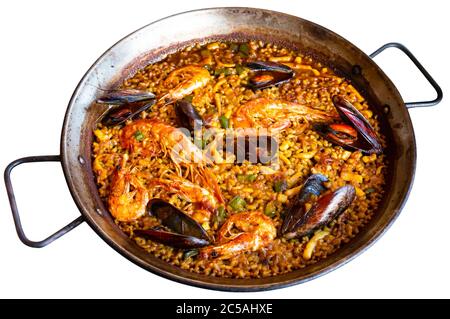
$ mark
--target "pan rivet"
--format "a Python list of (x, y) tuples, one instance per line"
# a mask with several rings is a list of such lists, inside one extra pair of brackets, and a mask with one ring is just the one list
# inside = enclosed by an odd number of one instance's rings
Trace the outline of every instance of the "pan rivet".
[(362, 71), (362, 69), (360, 65), (354, 65), (352, 68), (352, 73), (355, 75), (361, 75)]
[(387, 114), (390, 112), (390, 106), (387, 104), (386, 103), (383, 107), (383, 111), (386, 115)]
[(97, 208), (96, 211), (100, 216), (103, 216), (102, 210), (99, 208)]
[(80, 155), (79, 154), (78, 159), (79, 163), (83, 165), (85, 164), (85, 159)]

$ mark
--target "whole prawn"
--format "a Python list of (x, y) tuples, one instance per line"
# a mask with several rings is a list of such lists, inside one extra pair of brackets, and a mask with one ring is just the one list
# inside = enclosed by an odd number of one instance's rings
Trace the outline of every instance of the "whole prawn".
[(169, 155), (174, 163), (178, 166), (181, 163), (196, 163), (202, 165), (209, 163), (208, 159), (204, 156), (201, 150), (184, 134), (182, 130), (174, 127), (156, 119), (139, 119), (125, 126), (122, 131), (121, 138), (121, 142), (122, 146), (132, 152), (146, 156)]
[(158, 99), (158, 104), (169, 104), (181, 99), (186, 96), (192, 93), (193, 91), (206, 85), (212, 78), (208, 70), (202, 67), (194, 65), (190, 65), (177, 69), (171, 72), (167, 77), (164, 82), (165, 85), (170, 86), (176, 85), (171, 89), (168, 92)]
[[(258, 210), (233, 214), (222, 226), (219, 231), (217, 237), (217, 245), (203, 248), (200, 252), (200, 257), (205, 258), (216, 257), (227, 258), (246, 251), (256, 251), (272, 242), (275, 238), (277, 234), (275, 226), (271, 218), (270, 218)], [(232, 232), (237, 228), (238, 232)]]
[(193, 203), (194, 209), (189, 215), (195, 220), (200, 223), (209, 222), (211, 215), (218, 207), (218, 203), (215, 197), (209, 190), (191, 182), (189, 180), (176, 176), (171, 176), (167, 178), (154, 178), (148, 182), (148, 187), (157, 188), (163, 188), (167, 194), (164, 195), (176, 194), (182, 197), (186, 200)]
[(337, 118), (337, 114), (332, 114), (305, 106), (304, 105), (292, 102), (280, 100), (272, 100), (265, 98), (258, 98), (241, 105), (232, 117), (234, 128), (266, 128), (276, 132), (281, 131), (281, 130), (290, 126), (293, 120), (302, 118), (308, 121), (328, 121), (331, 119)]
[(147, 189), (142, 184), (136, 176), (130, 169), (126, 167), (126, 163), (129, 157), (125, 154), (122, 160), (121, 168), (114, 173), (112, 180), (110, 195), (109, 194), (108, 201), (109, 209), (114, 218), (120, 221), (125, 222), (131, 221), (143, 216), (146, 212), (146, 206), (149, 200), (149, 195)]

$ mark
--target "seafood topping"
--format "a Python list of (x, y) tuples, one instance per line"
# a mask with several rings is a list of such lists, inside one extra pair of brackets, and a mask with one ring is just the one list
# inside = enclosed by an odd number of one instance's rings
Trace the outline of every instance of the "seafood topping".
[(201, 239), (191, 236), (182, 235), (170, 232), (155, 228), (150, 229), (142, 230), (135, 230), (134, 233), (139, 236), (145, 237), (154, 241), (170, 246), (177, 248), (184, 249), (188, 249), (202, 247), (208, 245), (209, 243), (207, 240)]
[(148, 192), (138, 179), (125, 169), (123, 168), (114, 174), (112, 180), (111, 193), (108, 202), (110, 211), (114, 218), (120, 221), (126, 222), (135, 220), (145, 214), (146, 206), (149, 200)]
[(108, 93), (97, 100), (97, 103), (105, 104), (118, 105), (128, 104), (131, 103), (147, 101), (155, 99), (155, 95), (151, 92), (133, 89), (125, 89), (123, 90), (111, 90), (107, 91)]
[(209, 240), (209, 238), (205, 230), (194, 220), (178, 209), (172, 205), (162, 200), (158, 199), (153, 199), (148, 203), (147, 208), (149, 213), (154, 216), (161, 220), (162, 224), (167, 227), (180, 234), (197, 237), (202, 239)]
[(195, 128), (199, 129), (203, 124), (203, 119), (198, 113), (193, 105), (189, 102), (185, 100), (179, 100), (175, 105), (175, 111), (177, 116), (178, 124), (182, 127), (189, 129), (192, 132)]
[(103, 125), (110, 126), (118, 125), (122, 124), (129, 119), (136, 117), (137, 115), (151, 107), (155, 103), (155, 99), (150, 101), (129, 103), (117, 106), (110, 109), (104, 114), (101, 121)]
[(303, 185), (302, 189), (296, 199), (293, 205), (289, 209), (286, 214), (281, 228), (281, 234), (284, 234), (292, 232), (298, 227), (302, 220), (305, 214), (305, 203), (310, 199), (311, 195), (319, 196), (325, 189), (323, 183), (328, 181), (327, 177), (321, 174), (313, 174), (307, 179)]
[(331, 142), (346, 148), (360, 150), (366, 153), (376, 153), (378, 154), (382, 152), (382, 147), (374, 130), (370, 124), (358, 110), (347, 100), (339, 96), (333, 96), (332, 99), (335, 107), (344, 123), (324, 124), (320, 123), (314, 124), (314, 129), (322, 136)]
[(155, 95), (150, 92), (132, 89), (128, 89), (124, 90), (111, 90), (104, 96), (98, 99), (96, 103), (114, 105), (104, 113), (101, 121), (103, 125), (110, 126), (118, 125), (123, 123), (127, 120), (135, 117), (140, 113), (146, 110), (155, 103)]
[(200, 250), (200, 258), (220, 257), (225, 258), (230, 258), (237, 254), (248, 251), (256, 251), (272, 242), (276, 236), (276, 229), (271, 218), (258, 211), (253, 211), (249, 212), (243, 212), (233, 215), (227, 219), (220, 229), (217, 238), (217, 242), (215, 246), (209, 246)]
[[(190, 217), (200, 223), (209, 222), (212, 214), (214, 213), (218, 206), (218, 202), (221, 202), (222, 198), (220, 197), (221, 193), (215, 193), (213, 186), (211, 191), (208, 190), (209, 187), (202, 187), (176, 175), (171, 175), (168, 179), (158, 178), (154, 178), (148, 182), (148, 186), (152, 188), (162, 188), (165, 192), (165, 196), (169, 196), (175, 194), (183, 198), (193, 204), (194, 209)], [(202, 184), (207, 185), (206, 181), (198, 181)]]
[(172, 232), (156, 228), (144, 230), (135, 230), (135, 234), (142, 236), (161, 243), (178, 248), (187, 249), (202, 247), (210, 244), (210, 239), (208, 235), (201, 225), (184, 213), (172, 205), (160, 199), (153, 199), (147, 204), (147, 209), (150, 214), (161, 220), (162, 225), (175, 232)]
[(326, 122), (334, 120), (338, 118), (338, 114), (332, 114), (306, 106), (301, 104), (283, 100), (275, 100), (264, 98), (258, 98), (242, 104), (233, 115), (232, 119), (235, 128), (266, 128), (274, 132), (280, 131), (290, 126), (294, 120), (303, 119), (307, 121)]
[(246, 67), (255, 72), (262, 71), (269, 71), (283, 73), (293, 73), (294, 71), (289, 67), (283, 64), (275, 62), (265, 61), (252, 61), (254, 62), (249, 62), (245, 64)]
[(253, 89), (262, 89), (280, 84), (289, 81), (294, 75), (294, 71), (289, 67), (280, 63), (264, 61), (255, 61), (246, 63), (246, 67), (253, 71), (253, 75), (249, 78), (249, 86)]
[[(121, 139), (121, 143), (124, 148), (134, 153), (140, 153), (146, 156), (153, 156), (163, 153), (168, 154), (177, 166), (182, 163), (189, 164), (195, 163), (198, 164), (207, 164), (207, 160), (198, 147), (192, 142), (190, 138), (185, 135), (182, 130), (174, 127), (156, 119), (139, 119), (125, 126), (122, 132)], [(136, 132), (142, 132), (143, 138), (136, 139)]]
[[(122, 131), (121, 138), (121, 146), (133, 154), (140, 154), (147, 157), (162, 155), (168, 156), (172, 160), (175, 165), (178, 176), (182, 176), (181, 171), (181, 166), (185, 167), (192, 173), (199, 176), (197, 180), (200, 184), (209, 188), (219, 202), (223, 202), (223, 198), (216, 178), (211, 170), (205, 166), (211, 162), (193, 142), (181, 130), (155, 119), (139, 119), (125, 126)], [(173, 187), (178, 187), (178, 185), (183, 185), (192, 190), (194, 187), (186, 186), (185, 182), (178, 183), (174, 182), (169, 184)]]
[(211, 76), (208, 70), (204, 68), (197, 66), (193, 65), (190, 65), (177, 69), (171, 72), (167, 77), (164, 82), (168, 86), (174, 86), (168, 92), (159, 99), (158, 104), (169, 104), (181, 99), (186, 96), (190, 94), (196, 90), (204, 86), (211, 80)]
[(334, 219), (347, 209), (353, 201), (355, 197), (355, 188), (351, 185), (346, 185), (333, 192), (328, 193), (320, 197), (306, 213), (302, 215), (296, 224), (295, 228), (289, 230), (284, 236), (289, 239), (307, 235), (316, 229), (328, 223)]
[(382, 149), (381, 145), (375, 132), (373, 128), (365, 118), (350, 102), (343, 98), (339, 96), (333, 96), (333, 102), (338, 112), (342, 118), (347, 119), (349, 123), (351, 123), (362, 136), (372, 147), (372, 152), (381, 153)]

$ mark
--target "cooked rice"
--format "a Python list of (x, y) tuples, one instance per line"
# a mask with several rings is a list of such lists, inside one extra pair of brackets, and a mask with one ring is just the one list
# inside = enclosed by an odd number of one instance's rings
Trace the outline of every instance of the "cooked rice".
[[(313, 173), (322, 173), (328, 177), (327, 189), (334, 190), (350, 182), (356, 189), (357, 197), (349, 208), (338, 218), (322, 229), (330, 233), (316, 242), (310, 260), (303, 256), (306, 245), (312, 236), (289, 240), (277, 238), (268, 246), (257, 251), (239, 254), (229, 259), (202, 259), (194, 257), (184, 258), (184, 251), (133, 235), (135, 229), (145, 229), (160, 224), (155, 218), (146, 216), (132, 222), (117, 222), (118, 226), (140, 246), (157, 257), (181, 268), (206, 275), (239, 278), (259, 278), (286, 273), (307, 266), (325, 258), (355, 237), (374, 215), (382, 197), (387, 162), (385, 155), (364, 155), (359, 151), (350, 152), (323, 139), (305, 121), (299, 120), (282, 132), (279, 139), (280, 169), (273, 174), (262, 174), (263, 164), (219, 164), (212, 166), (227, 204), (237, 194), (247, 202), (247, 210), (264, 210), (269, 203), (276, 208), (272, 218), (277, 228), (281, 225), (284, 211), (298, 192), (305, 179)], [(269, 43), (249, 42), (249, 56), (236, 51), (236, 44), (222, 43), (207, 46), (197, 45), (188, 47), (179, 52), (168, 56), (163, 60), (145, 67), (123, 83), (123, 87), (148, 90), (160, 96), (170, 89), (162, 83), (170, 72), (183, 66), (199, 63), (204, 59), (211, 59), (210, 70), (214, 77), (207, 85), (194, 91), (192, 102), (199, 114), (205, 117), (219, 113), (229, 118), (238, 107), (247, 101), (260, 97), (286, 100), (300, 103), (310, 107), (331, 112), (335, 111), (330, 97), (336, 93), (345, 96), (368, 120), (378, 134), (384, 146), (385, 142), (376, 114), (372, 112), (367, 102), (347, 80), (334, 74), (331, 69), (308, 56)], [(110, 192), (111, 178), (125, 150), (121, 148), (120, 137), (122, 126), (106, 127), (99, 124), (94, 132), (96, 137), (93, 146), (93, 168), (101, 198), (106, 202)], [(279, 86), (255, 91), (246, 87), (249, 71), (236, 68), (246, 60), (272, 60), (301, 65), (302, 72), (296, 72), (295, 78)], [(150, 177), (158, 177), (174, 169), (173, 164), (168, 158), (145, 158), (135, 154), (131, 161)], [(140, 114), (144, 118), (157, 118), (171, 125), (176, 125), (172, 104)], [(181, 198), (172, 194), (169, 199), (162, 190), (150, 189), (150, 197), (160, 197), (186, 211), (193, 210), (192, 205)], [(282, 176), (288, 181), (288, 189), (280, 194), (273, 190), (274, 180)], [(239, 175), (257, 174), (255, 181), (241, 181)], [(220, 226), (217, 221), (211, 221), (209, 233), (214, 234)], [(233, 213), (232, 207), (227, 206), (227, 213)], [(221, 127), (217, 120), (216, 127)]]

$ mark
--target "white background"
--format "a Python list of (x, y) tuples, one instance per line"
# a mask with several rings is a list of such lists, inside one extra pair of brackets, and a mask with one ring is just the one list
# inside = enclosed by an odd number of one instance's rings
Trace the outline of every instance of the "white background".
[[(135, 29), (168, 15), (197, 8), (219, 6), (241, 6), (260, 7), (288, 13), (316, 22), (342, 35), (368, 54), (386, 42), (397, 41), (407, 45), (441, 85), (445, 93), (449, 94), (449, 48), (448, 33), (450, 26), (446, 1), (253, 1), (147, 1), (114, 1), (4, 1), (0, 10), (0, 111), (0, 165), (1, 171), (11, 160), (28, 155), (58, 154), (61, 127), (66, 106), (76, 85), (90, 65), (112, 44)], [(85, 224), (43, 249), (25, 247), (16, 236), (4, 186), (0, 183), (0, 297), (149, 298), (283, 298), (450, 297), (450, 225), (449, 192), (450, 170), (449, 132), (450, 106), (445, 96), (443, 102), (435, 108), (410, 110), (417, 139), (418, 163), (414, 187), (401, 215), (384, 237), (365, 253), (345, 266), (323, 277), (298, 286), (261, 293), (231, 293), (210, 291), (179, 284), (151, 274), (125, 259), (106, 244)], [(41, 239), (79, 215), (70, 195), (58, 163), (24, 165), (14, 171), (13, 177), (18, 203), (26, 232), (33, 239)], [(433, 99), (434, 93), (406, 57), (395, 50), (390, 50), (376, 60), (396, 84), (405, 100)]]

